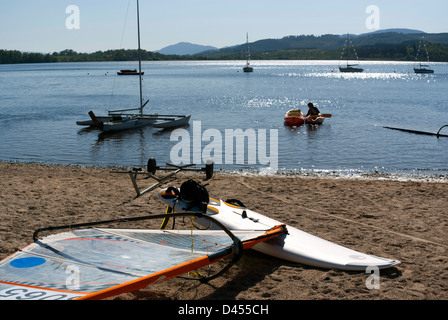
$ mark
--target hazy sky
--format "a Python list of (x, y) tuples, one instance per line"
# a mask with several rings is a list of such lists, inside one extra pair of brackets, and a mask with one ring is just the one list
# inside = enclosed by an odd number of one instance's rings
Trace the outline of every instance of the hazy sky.
[[(448, 0), (313, 0), (307, 1), (295, 0), (140, 0), (141, 36), (143, 50), (158, 50), (168, 45), (184, 42), (222, 47), (244, 43), (247, 31), (251, 42), (268, 38), (280, 38), (290, 35), (302, 35), (343, 34), (347, 33), (358, 34), (374, 31), (378, 26), (382, 29), (393, 28), (405, 28), (421, 30), (430, 33), (448, 32)], [(1, 0), (0, 9), (0, 49), (42, 52), (51, 52), (72, 49), (79, 52), (90, 52), (101, 50), (137, 47), (136, 23), (136, 0), (17, 0), (11, 1)], [(79, 13), (65, 10), (73, 4), (79, 9)], [(366, 12), (367, 8), (373, 5), (375, 10)]]

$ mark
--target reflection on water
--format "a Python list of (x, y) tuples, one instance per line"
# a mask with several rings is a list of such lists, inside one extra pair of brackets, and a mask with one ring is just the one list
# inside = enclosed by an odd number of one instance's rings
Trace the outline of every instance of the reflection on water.
[(376, 79), (381, 80), (400, 79), (404, 79), (415, 80), (414, 76), (408, 73), (370, 73), (366, 72), (360, 73), (340, 73), (338, 70), (333, 72), (323, 73), (312, 73), (306, 74), (303, 76), (312, 77), (323, 77), (331, 79), (332, 78), (338, 78), (350, 80), (351, 79)]
[[(417, 75), (412, 72), (413, 63), (377, 62), (362, 62), (363, 73), (350, 74), (338, 72), (338, 61), (253, 61), (254, 74), (239, 72), (244, 63), (240, 61), (163, 61), (159, 62), (144, 62), (144, 95), (150, 102), (145, 113), (192, 114), (191, 122), (200, 120), (202, 133), (208, 129), (218, 130), (224, 135), (226, 129), (262, 129), (278, 131), (279, 166), (281, 171), (288, 172), (354, 174), (385, 172), (422, 173), (435, 172), (440, 176), (447, 174), (448, 162), (448, 139), (438, 139), (384, 129), (381, 125), (390, 125), (426, 131), (436, 131), (448, 122), (447, 100), (448, 70), (446, 63), (433, 64), (435, 75)], [(108, 165), (131, 166), (145, 164), (149, 157), (155, 157), (159, 163), (170, 162), (170, 150), (179, 142), (170, 140), (173, 130), (163, 131), (150, 127), (120, 133), (104, 134), (97, 130), (76, 126), (76, 121), (88, 118), (88, 112), (92, 110), (97, 114), (105, 114), (108, 110), (136, 106), (139, 98), (137, 77), (116, 77), (116, 71), (130, 63), (80, 63), (33, 65), (0, 65), (0, 74), (2, 103), (0, 107), (0, 160), (27, 161), (100, 166)], [(283, 115), (290, 109), (306, 110), (310, 100), (323, 112), (334, 115), (320, 126), (304, 126), (292, 128), (283, 126)], [(224, 170), (270, 170), (258, 165), (223, 164), (215, 167)], [(192, 125), (183, 129), (192, 137), (195, 133)], [(203, 149), (211, 141), (201, 141)]]

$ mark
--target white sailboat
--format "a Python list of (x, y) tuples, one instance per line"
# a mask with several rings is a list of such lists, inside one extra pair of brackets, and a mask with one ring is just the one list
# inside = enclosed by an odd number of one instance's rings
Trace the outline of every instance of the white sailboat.
[(420, 62), (419, 60), (419, 66), (414, 68), (414, 72), (418, 74), (425, 74), (434, 73), (434, 69), (430, 69), (429, 62), (430, 64), (429, 53), (423, 34), (421, 37), (418, 48), (416, 56), (416, 62), (417, 60), (418, 62), (421, 49), (422, 43), (424, 47), (426, 52), (426, 58), (427, 64), (422, 64), (421, 60)]
[[(356, 51), (349, 34), (347, 34), (347, 36), (341, 55), (340, 60), (342, 60), (345, 51), (347, 48), (347, 62), (345, 67), (343, 67), (339, 66), (339, 68), (340, 72), (344, 72), (357, 73), (365, 71), (363, 69), (359, 67), (359, 58), (356, 52)], [(357, 61), (357, 64), (349, 64), (349, 56), (348, 54), (349, 46), (351, 46), (354, 52), (356, 61)]]
[[(183, 126), (188, 124), (191, 116), (179, 115), (144, 114), (143, 109), (149, 101), (149, 100), (143, 103), (142, 90), (142, 74), (141, 53), (140, 30), (139, 0), (137, 0), (137, 16), (138, 38), (138, 50), (139, 68), (138, 72), (139, 78), (139, 94), (140, 96), (138, 108), (115, 110), (109, 111), (107, 116), (97, 117), (91, 110), (89, 113), (91, 120), (77, 122), (78, 125), (92, 125), (98, 128), (104, 132), (120, 131), (138, 128), (150, 125), (159, 128), (171, 128)], [(129, 113), (129, 111), (136, 111), (137, 109), (140, 113)]]
[(250, 66), (250, 51), (248, 39), (248, 34), (247, 32), (246, 43), (247, 48), (246, 53), (246, 65), (243, 69), (244, 72), (253, 72), (253, 67)]

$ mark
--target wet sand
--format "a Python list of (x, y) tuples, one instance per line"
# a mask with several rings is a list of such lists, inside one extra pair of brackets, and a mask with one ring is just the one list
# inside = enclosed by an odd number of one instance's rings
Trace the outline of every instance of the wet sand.
[[(379, 289), (368, 289), (366, 285), (369, 275), (363, 272), (348, 272), (336, 270), (327, 270), (296, 264), (273, 258), (251, 250), (224, 275), (205, 284), (181, 279), (173, 279), (136, 292), (124, 294), (114, 298), (122, 300), (218, 300), (318, 300), (322, 299), (341, 300), (448, 300), (448, 182), (431, 182), (395, 181), (379, 179), (343, 179), (289, 175), (277, 175), (229, 174), (217, 172), (210, 181), (204, 181), (205, 173), (180, 173), (161, 186), (179, 186), (190, 177), (207, 184), (207, 188), (211, 196), (224, 199), (233, 198), (240, 199), (248, 208), (333, 242), (373, 255), (400, 260), (401, 264), (389, 270), (381, 271)], [(0, 260), (31, 243), (34, 230), (42, 227), (163, 213), (166, 206), (156, 197), (157, 189), (137, 198), (128, 174), (111, 173), (115, 168), (104, 168), (0, 162)], [(138, 181), (140, 186), (146, 187), (156, 182), (150, 179)]]

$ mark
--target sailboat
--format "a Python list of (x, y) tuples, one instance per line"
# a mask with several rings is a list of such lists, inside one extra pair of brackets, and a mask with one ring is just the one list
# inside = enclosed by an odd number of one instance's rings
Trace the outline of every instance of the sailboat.
[[(149, 100), (143, 103), (142, 90), (142, 74), (141, 54), (140, 31), (140, 23), (139, 0), (137, 0), (137, 14), (138, 36), (138, 51), (139, 69), (137, 74), (139, 75), (139, 92), (140, 96), (138, 108), (115, 110), (109, 111), (107, 116), (97, 117), (91, 110), (89, 113), (91, 120), (83, 121), (77, 121), (77, 125), (88, 126), (94, 126), (105, 132), (120, 131), (138, 128), (150, 125), (159, 128), (172, 128), (187, 125), (191, 116), (177, 115), (143, 114), (143, 108), (148, 104)], [(140, 113), (127, 113), (130, 111), (136, 111), (137, 109)]]
[(246, 53), (246, 65), (243, 69), (244, 72), (253, 72), (253, 67), (250, 66), (250, 51), (248, 38), (248, 34), (247, 32), (246, 40), (246, 44), (247, 48)]
[[(339, 68), (340, 72), (344, 72), (357, 73), (365, 71), (361, 68), (359, 66), (359, 58), (357, 54), (354, 46), (349, 34), (347, 34), (347, 37), (341, 55), (340, 59), (341, 61), (344, 54), (346, 48), (347, 50), (347, 62), (346, 67), (341, 67), (340, 65)], [(348, 50), (349, 45), (352, 47), (357, 61), (358, 63), (356, 64), (349, 64)]]
[(426, 56), (427, 64), (422, 64), (421, 60), (418, 67), (414, 68), (414, 72), (420, 74), (425, 74), (434, 73), (434, 70), (429, 68), (429, 52), (425, 40), (424, 42), (424, 37), (422, 33), (418, 48), (416, 56), (416, 61), (418, 61), (421, 48), (422, 43), (423, 44), (426, 52)]
[[(117, 75), (139, 75), (140, 73), (135, 69), (123, 69), (118, 72), (117, 71)], [(142, 72), (141, 75), (144, 75), (144, 72)]]

